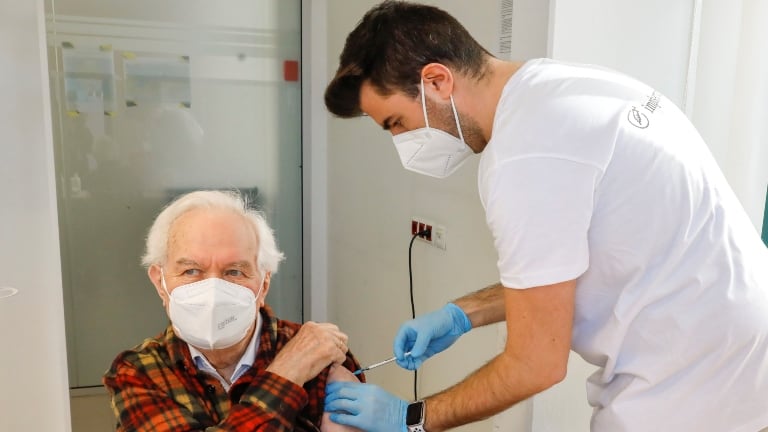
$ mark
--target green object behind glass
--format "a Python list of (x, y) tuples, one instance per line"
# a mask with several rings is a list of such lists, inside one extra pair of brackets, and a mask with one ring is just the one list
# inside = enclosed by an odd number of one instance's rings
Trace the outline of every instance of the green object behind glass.
[(768, 188), (767, 190), (766, 197), (766, 201), (764, 215), (762, 231), (762, 238), (767, 247), (768, 245)]

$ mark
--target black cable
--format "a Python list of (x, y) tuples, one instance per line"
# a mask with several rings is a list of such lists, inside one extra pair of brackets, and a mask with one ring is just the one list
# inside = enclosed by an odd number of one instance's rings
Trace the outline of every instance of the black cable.
[[(409, 289), (410, 295), (411, 314), (413, 320), (415, 318), (415, 308), (413, 284), (412, 257), (412, 247), (415, 239), (420, 236), (427, 237), (431, 234), (431, 230), (427, 229), (414, 233), (410, 242), (408, 252)], [(413, 390), (414, 396), (414, 401), (418, 400), (417, 382), (418, 376), (418, 371), (414, 370)]]

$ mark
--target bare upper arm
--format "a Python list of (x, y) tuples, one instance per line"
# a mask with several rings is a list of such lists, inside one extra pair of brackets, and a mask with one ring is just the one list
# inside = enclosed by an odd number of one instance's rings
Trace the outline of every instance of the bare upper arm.
[(570, 352), (575, 304), (575, 280), (555, 284), (525, 289), (506, 289), (505, 302), (507, 333), (506, 354), (513, 356), (521, 363), (530, 368), (530, 373), (539, 377), (544, 389), (563, 379), (567, 370), (568, 357)]
[(352, 382), (359, 382), (358, 378), (348, 369), (341, 365), (333, 364), (330, 369), (327, 381), (328, 383), (333, 382), (339, 381)]

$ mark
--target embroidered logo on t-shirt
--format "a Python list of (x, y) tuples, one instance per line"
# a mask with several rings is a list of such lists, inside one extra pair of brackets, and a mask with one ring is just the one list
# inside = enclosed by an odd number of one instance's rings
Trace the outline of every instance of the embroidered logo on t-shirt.
[(637, 108), (637, 107), (632, 106), (629, 111), (628, 116), (629, 123), (636, 127), (643, 129), (648, 127), (650, 123), (648, 117)]

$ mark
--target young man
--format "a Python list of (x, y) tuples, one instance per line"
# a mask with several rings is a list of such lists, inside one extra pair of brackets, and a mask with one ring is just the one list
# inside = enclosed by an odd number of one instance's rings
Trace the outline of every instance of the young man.
[(348, 370), (358, 370), (359, 365), (347, 349), (347, 336), (333, 324), (308, 322), (303, 325), (277, 319), (265, 302), (271, 279), (284, 255), (276, 247), (272, 231), (260, 213), (247, 208), (241, 197), (235, 193), (199, 191), (178, 198), (161, 212), (149, 230), (143, 262), (172, 323), (163, 333), (118, 356), (104, 378), (116, 416), (118, 431), (186, 432), (195, 430), (218, 431), (348, 431), (352, 429), (325, 421), (321, 423), (326, 382), (338, 380), (357, 380)]
[(388, 0), (371, 9), (347, 38), (338, 70), (326, 91), (326, 106), (339, 117), (366, 115), (391, 133), (404, 168), (439, 178), (452, 174), (472, 153), (480, 153), (478, 188), (499, 257), (500, 284), (469, 295), (401, 326), (393, 349), (401, 366), (413, 370), (472, 328), (506, 319), (508, 338), (503, 352), (454, 387), (410, 405), (373, 385), (350, 383), (330, 384), (325, 403), (333, 421), (371, 431), (412, 430), (439, 431), (485, 418), (554, 385), (564, 378), (571, 348), (600, 369), (587, 380), (587, 398), (594, 409), (592, 431), (757, 431), (768, 426), (768, 252), (696, 130), (674, 104), (653, 89), (626, 76), (598, 67), (538, 59), (522, 63), (500, 61), (485, 51), (453, 17), (434, 7)]

